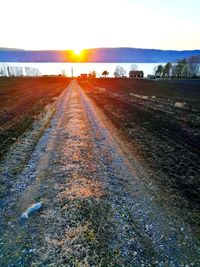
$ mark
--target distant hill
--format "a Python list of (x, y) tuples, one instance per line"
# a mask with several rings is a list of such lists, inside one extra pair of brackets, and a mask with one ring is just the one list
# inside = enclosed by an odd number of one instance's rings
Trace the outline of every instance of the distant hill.
[(24, 52), (24, 49), (15, 48), (1, 47), (0, 46), (0, 50), (23, 50)]
[(146, 49), (134, 48), (105, 48), (87, 49), (83, 50), (82, 57), (75, 56), (71, 50), (62, 51), (54, 50), (47, 50), (35, 51), (18, 49), (0, 48), (0, 62), (99, 62), (112, 63), (116, 62), (133, 63), (155, 63), (176, 62), (181, 59), (190, 57), (200, 55), (200, 50), (186, 50), (182, 51), (170, 50)]
[(196, 55), (192, 56), (188, 58), (187, 59), (188, 62), (193, 63), (198, 63), (196, 64), (200, 63), (200, 55)]

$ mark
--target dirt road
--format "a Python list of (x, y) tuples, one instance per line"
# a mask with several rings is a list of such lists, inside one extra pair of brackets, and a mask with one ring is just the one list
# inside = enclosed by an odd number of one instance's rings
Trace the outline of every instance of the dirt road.
[[(0, 241), (1, 250), (0, 261), (0, 266), (200, 266), (199, 244), (186, 224), (168, 207), (159, 202), (159, 195), (152, 181), (148, 181), (148, 174), (142, 166), (132, 157), (127, 144), (122, 141), (115, 128), (88, 97), (87, 97), (74, 79), (57, 101), (57, 110), (50, 124), (39, 141), (27, 165), (19, 176), (14, 178), (9, 192), (1, 202)], [(28, 206), (39, 201), (44, 202), (41, 210), (32, 215), (26, 220), (20, 220), (20, 216)]]

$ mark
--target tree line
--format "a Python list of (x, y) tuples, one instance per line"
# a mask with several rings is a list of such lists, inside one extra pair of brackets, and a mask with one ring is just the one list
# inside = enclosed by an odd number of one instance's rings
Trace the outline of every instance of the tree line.
[(25, 66), (26, 67), (18, 66), (10, 66), (5, 64), (1, 64), (3, 65), (0, 65), (0, 76), (9, 77), (13, 77), (13, 76), (17, 77), (26, 76), (40, 76), (41, 74), (38, 68), (36, 68)]
[(190, 58), (186, 60), (186, 59), (181, 60), (177, 63), (171, 64), (173, 63), (169, 62), (165, 65), (164, 66), (160, 64), (154, 68), (154, 73), (155, 77), (174, 78), (196, 78), (200, 77), (200, 64), (196, 62), (196, 57), (190, 57)]

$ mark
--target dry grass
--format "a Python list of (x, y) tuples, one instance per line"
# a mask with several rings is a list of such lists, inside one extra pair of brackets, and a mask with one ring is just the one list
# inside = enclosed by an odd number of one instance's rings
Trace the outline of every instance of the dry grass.
[(47, 222), (46, 228), (41, 231), (44, 236), (40, 237), (45, 242), (37, 253), (37, 257), (32, 265), (33, 266), (86, 266), (104, 266), (100, 264), (104, 261), (104, 256), (98, 255), (100, 247), (106, 247), (106, 241), (110, 234), (103, 228), (107, 227), (106, 221), (112, 213), (108, 211), (109, 205), (105, 204), (105, 199), (104, 197), (106, 194), (102, 184), (98, 181), (88, 177), (83, 177), (77, 174), (75, 174), (63, 184), (56, 184), (54, 188), (57, 193), (53, 203), (49, 203), (49, 205), (42, 214), (42, 221)]
[(67, 181), (67, 186), (64, 184), (59, 186), (59, 188), (61, 191), (59, 195), (58, 194), (58, 198), (61, 202), (66, 199), (72, 200), (77, 199), (81, 199), (93, 197), (98, 198), (104, 197), (105, 193), (103, 190), (102, 185), (99, 181), (91, 179), (92, 178), (79, 177), (75, 176), (77, 177), (73, 177), (73, 179), (68, 182)]
[[(88, 225), (77, 224), (77, 227), (72, 227), (66, 226), (62, 233), (55, 233), (53, 238), (47, 235), (45, 238), (46, 242), (45, 246), (40, 249), (39, 254), (39, 258), (41, 258), (43, 263), (48, 262), (48, 266), (69, 266), (66, 264), (70, 263), (77, 267), (78, 260), (75, 259), (81, 255), (85, 255), (85, 259), (79, 261), (83, 267), (86, 262), (86, 258), (88, 253), (88, 248), (84, 240), (84, 236), (88, 230)], [(40, 265), (41, 261), (36, 261), (34, 265), (36, 266)], [(84, 266), (89, 266), (88, 264)]]

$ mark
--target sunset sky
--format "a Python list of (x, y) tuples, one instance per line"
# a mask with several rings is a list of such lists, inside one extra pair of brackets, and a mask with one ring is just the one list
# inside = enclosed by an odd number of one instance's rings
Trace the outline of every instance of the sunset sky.
[(8, 47), (30, 49), (76, 49), (103, 47), (125, 47), (148, 48), (173, 49), (180, 50), (186, 49), (190, 50), (195, 49), (200, 49), (200, 0), (170, 0), (166, 1), (160, 0), (82, 0), (0, 0), (0, 6), (1, 10), (0, 17), (1, 32), (0, 35), (0, 47)]

